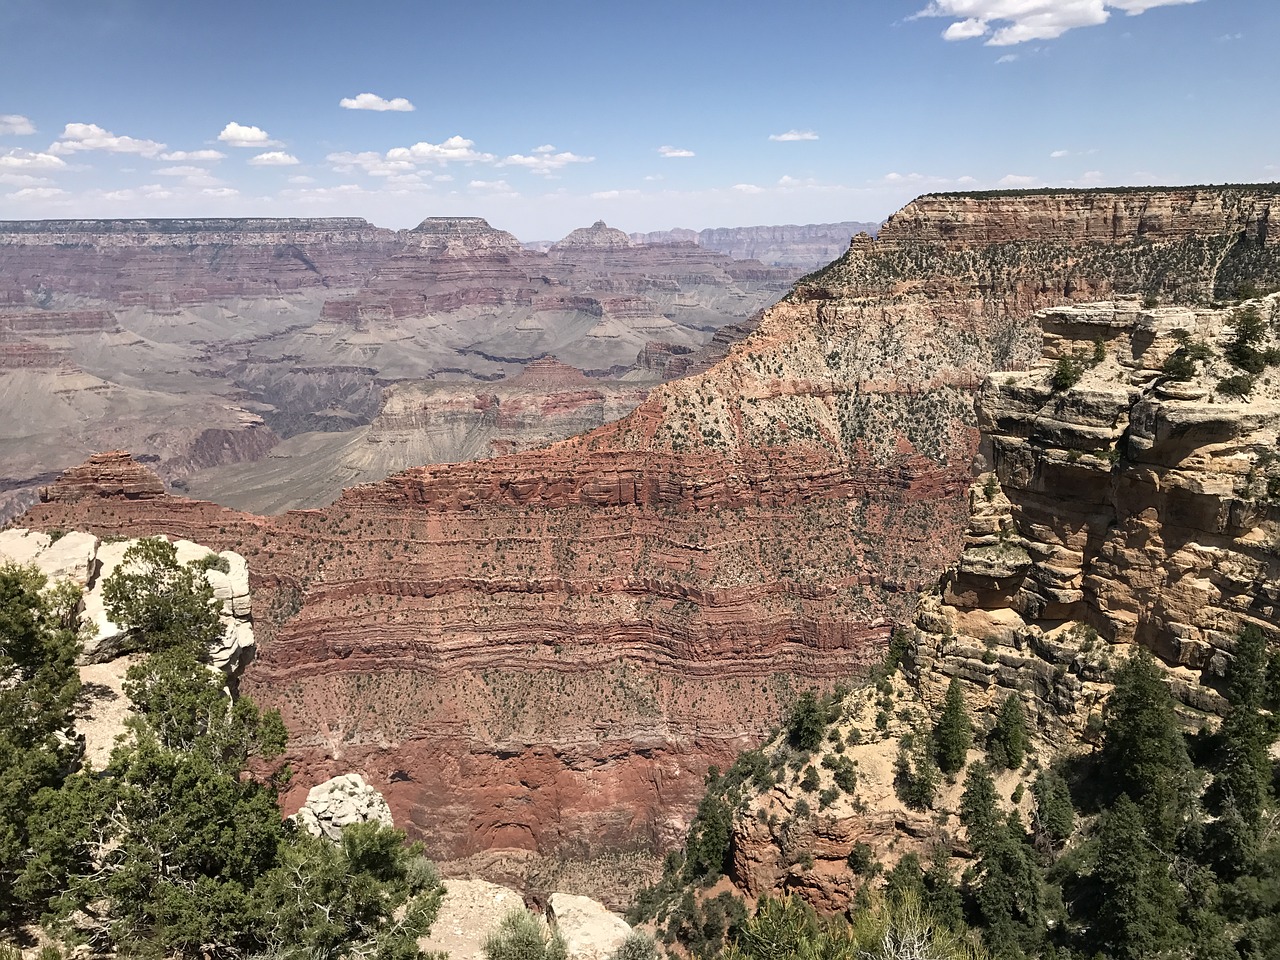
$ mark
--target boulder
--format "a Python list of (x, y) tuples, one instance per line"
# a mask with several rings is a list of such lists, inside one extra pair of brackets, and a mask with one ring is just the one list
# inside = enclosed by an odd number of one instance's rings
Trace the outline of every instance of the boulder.
[(605, 960), (619, 948), (631, 932), (630, 926), (621, 918), (591, 898), (555, 892), (549, 899), (549, 914), (552, 924), (564, 939), (570, 960)]
[(306, 802), (293, 818), (301, 827), (314, 836), (327, 838), (335, 842), (340, 841), (344, 827), (356, 823), (376, 821), (389, 827), (394, 825), (390, 810), (381, 793), (369, 784), (358, 774), (345, 774), (330, 779), (312, 788), (308, 793)]

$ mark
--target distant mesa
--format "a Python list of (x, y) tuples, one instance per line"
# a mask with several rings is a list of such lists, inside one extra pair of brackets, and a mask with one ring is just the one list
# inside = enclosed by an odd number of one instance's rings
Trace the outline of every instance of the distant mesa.
[(407, 233), (410, 238), (421, 240), (426, 247), (443, 246), (448, 249), (485, 250), (503, 249), (518, 253), (523, 250), (521, 243), (513, 234), (492, 227), (483, 217), (429, 217)]
[(575, 229), (563, 239), (550, 247), (550, 252), (580, 251), (585, 249), (604, 250), (624, 249), (633, 246), (630, 237), (621, 230), (609, 227), (603, 220), (597, 220), (592, 226)]
[(85, 462), (64, 472), (55, 484), (41, 489), (40, 494), (42, 502), (75, 503), (85, 499), (120, 497), (127, 499), (150, 499), (162, 496), (165, 492), (163, 483), (155, 473), (132, 458), (128, 451), (114, 450), (93, 454)]

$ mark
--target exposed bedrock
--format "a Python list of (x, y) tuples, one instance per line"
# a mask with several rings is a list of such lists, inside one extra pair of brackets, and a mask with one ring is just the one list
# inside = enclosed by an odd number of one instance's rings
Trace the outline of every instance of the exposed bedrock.
[(601, 847), (661, 847), (679, 836), (700, 792), (706, 767), (761, 739), (799, 688), (831, 686), (877, 661), (893, 625), (912, 620), (916, 598), (964, 549), (978, 431), (973, 396), (990, 371), (1023, 371), (1042, 354), (1037, 309), (1157, 288), (1169, 299), (1207, 298), (1220, 278), (1223, 255), (1257, 220), (1268, 196), (1173, 191), (1221, 208), (1217, 219), (1163, 237), (1137, 228), (1078, 243), (1064, 226), (1045, 240), (1002, 239), (996, 224), (1060, 200), (1036, 197), (971, 202), (964, 233), (987, 241), (912, 240), (909, 223), (953, 214), (954, 199), (923, 197), (794, 291), (709, 370), (658, 387), (625, 419), (546, 448), (474, 463), (416, 468), (348, 491), (331, 507), (264, 518), (173, 497), (59, 499), (56, 487), (22, 521), (28, 526), (165, 532), (240, 551), (251, 561), (261, 654), (247, 674), (245, 690), (283, 711), (293, 736), (296, 804), (310, 786), (346, 769), (361, 769), (439, 857), (504, 846), (587, 853)]
[[(1152, 650), (1169, 668), (1173, 692), (1192, 716), (1223, 710), (1222, 685), (1240, 630), (1251, 624), (1280, 642), (1280, 484), (1275, 455), (1280, 427), (1280, 390), (1265, 373), (1245, 399), (1218, 388), (1240, 372), (1226, 359), (1241, 313), (1255, 309), (1263, 319), (1280, 317), (1280, 297), (1272, 295), (1230, 308), (1142, 307), (1136, 299), (1049, 310), (1040, 315), (1045, 331), (1045, 361), (1032, 371), (990, 377), (978, 398), (984, 472), (969, 493), (971, 515), (964, 553), (936, 596), (926, 598), (920, 610), (919, 676), (927, 697), (939, 702), (950, 676), (963, 678), (976, 706), (987, 711), (1015, 692), (1046, 735), (1055, 740), (1082, 736), (1108, 687), (1109, 666), (1136, 644)], [(1054, 390), (1049, 379), (1058, 359), (1075, 354), (1100, 357), (1069, 390)], [(1160, 371), (1185, 340), (1205, 351), (1187, 379), (1171, 380)], [(1274, 319), (1258, 349), (1275, 348)]]

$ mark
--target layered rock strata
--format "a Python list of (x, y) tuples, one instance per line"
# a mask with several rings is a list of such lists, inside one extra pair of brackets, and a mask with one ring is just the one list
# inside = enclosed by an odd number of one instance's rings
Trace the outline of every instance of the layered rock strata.
[[(266, 519), (180, 498), (62, 502), (53, 490), (26, 523), (198, 534), (252, 556), (267, 643), (245, 682), (257, 698), (282, 709), (293, 736), (294, 797), (336, 772), (359, 767), (386, 796), (397, 819), (425, 837), (436, 856), (507, 847), (586, 854), (597, 848), (661, 847), (681, 837), (707, 769), (763, 736), (800, 686), (829, 686), (879, 658), (892, 624), (912, 619), (916, 593), (962, 554), (969, 515), (971, 464), (979, 446), (973, 396), (992, 369), (1021, 383), (1040, 352), (1039, 308), (1154, 290), (1181, 302), (1211, 296), (1240, 243), (1274, 262), (1276, 247), (1255, 229), (1272, 200), (1266, 191), (1149, 191), (1151, 206), (1218, 210), (1192, 230), (1125, 218), (1134, 196), (1091, 194), (1084, 214), (1071, 198), (1007, 196), (966, 202), (954, 242), (927, 224), (959, 215), (954, 198), (921, 198), (796, 289), (712, 369), (658, 388), (626, 419), (543, 449), (471, 464), (418, 468), (348, 491), (332, 507)], [(1061, 226), (1043, 241), (1027, 238), (1018, 222), (1041, 217), (1041, 204), (1116, 225), (1110, 234)]]
[[(239, 498), (246, 467), (274, 451), (273, 461), (294, 460), (294, 475), (330, 473), (350, 483), (387, 475), (349, 470), (343, 459), (380, 411), (387, 386), (425, 380), (437, 394), (458, 383), (458, 395), (517, 373), (529, 362), (552, 354), (602, 380), (625, 375), (650, 343), (674, 352), (695, 353), (721, 328), (740, 323), (782, 294), (798, 272), (745, 262), (696, 247), (633, 250), (625, 236), (602, 225), (574, 233), (551, 255), (526, 251), (513, 236), (478, 218), (429, 218), (412, 230), (385, 231), (358, 220), (198, 220), (0, 222), (0, 406), (18, 414), (0, 422), (0, 518), (10, 518), (35, 499), (35, 488), (94, 451), (121, 446), (149, 459), (168, 484), (204, 474), (195, 484), (213, 497)], [(253, 502), (254, 507), (327, 504), (336, 490), (303, 482), (294, 490)], [(424, 442), (447, 462), (476, 455), (478, 448)], [(641, 380), (667, 374), (660, 365), (637, 373)], [(281, 440), (305, 438), (276, 451)]]
[[(1275, 449), (1280, 438), (1280, 389), (1264, 373), (1245, 397), (1223, 387), (1242, 373), (1227, 360), (1241, 315), (1253, 311), (1268, 321), (1262, 351), (1274, 347), (1280, 298), (1273, 296), (1225, 308), (1145, 307), (1131, 300), (1044, 311), (1045, 361), (1030, 371), (990, 378), (978, 398), (984, 472), (970, 491), (971, 516), (965, 551), (937, 594), (922, 602), (918, 673), (927, 694), (937, 701), (950, 675), (966, 680), (977, 706), (989, 706), (1016, 691), (1048, 737), (1081, 737), (1107, 686), (1110, 665), (1134, 644), (1148, 648), (1170, 667), (1173, 692), (1192, 712), (1219, 712), (1224, 705), (1219, 692), (1239, 631), (1252, 624), (1280, 643), (1280, 510)], [(1100, 357), (1071, 388), (1055, 390), (1051, 377), (1059, 360), (1077, 355)], [(1162, 374), (1170, 357), (1198, 343), (1207, 357), (1187, 380)]]

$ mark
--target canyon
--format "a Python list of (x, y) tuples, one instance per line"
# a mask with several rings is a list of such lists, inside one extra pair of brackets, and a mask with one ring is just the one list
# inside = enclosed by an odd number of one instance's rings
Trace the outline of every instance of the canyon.
[[(956, 563), (984, 581), (952, 581), (927, 625), (949, 624), (942, 670), (992, 683), (1020, 669), (1014, 651), (1050, 649), (1025, 631), (1038, 619), (1082, 618), (1110, 641), (1149, 643), (1197, 670), (1213, 663), (1239, 613), (1228, 599), (1217, 624), (1197, 621), (1204, 596), (1275, 572), (1251, 545), (1226, 573), (1205, 574), (1211, 556), (1263, 522), (1223, 486), (1248, 466), (1228, 450), (1229, 468), (1177, 473), (1186, 443), (1230, 409), (1201, 397), (1189, 421), (1176, 403), (1148, 402), (1146, 371), (1161, 360), (1176, 323), (1208, 336), (1221, 321), (1195, 311), (1241, 292), (1243, 284), (1280, 285), (1280, 241), (1269, 228), (1274, 186), (923, 196), (851, 244), (839, 260), (802, 280), (713, 364), (652, 388), (629, 415), (568, 440), (474, 462), (420, 466), (345, 490), (332, 505), (267, 517), (165, 492), (147, 467), (120, 451), (97, 454), (48, 485), (20, 522), (29, 528), (178, 536), (244, 554), (251, 570), (259, 651), (241, 689), (285, 715), (295, 776), (287, 800), (296, 808), (310, 786), (352, 769), (363, 774), (436, 858), (456, 858), (507, 849), (580, 857), (621, 850), (662, 851), (682, 839), (708, 770), (765, 739), (800, 689), (828, 690), (880, 661), (892, 629), (915, 620), (918, 594)], [(1147, 554), (1112, 539), (1151, 540), (1150, 510), (1192, 511), (1214, 536), (1204, 550), (1170, 548), (1168, 572), (1120, 574)], [(1114, 383), (1074, 392), (1058, 412), (1041, 363), (1100, 337)], [(402, 323), (407, 308), (375, 277), (356, 303), (334, 297), (333, 321), (358, 326)], [(1155, 613), (1136, 602), (1148, 580), (1196, 574), (1182, 599)], [(1081, 505), (1057, 520), (1047, 484), (1078, 490)], [(1099, 519), (1112, 484), (1132, 501), (1116, 514), (1118, 532)], [(999, 493), (974, 492), (975, 457), (996, 472)], [(1001, 540), (1005, 516), (970, 518), (975, 505), (1005, 510), (1020, 526)], [(1135, 425), (1115, 467), (1108, 456), (1129, 423)], [(998, 647), (994, 671), (980, 651), (989, 632)], [(987, 535), (1012, 555), (981, 558)], [(1186, 642), (1160, 648), (1164, 624)], [(410, 278), (421, 260), (392, 260)], [(984, 611), (1007, 606), (1026, 621)], [(428, 230), (423, 245), (452, 242)], [(1274, 418), (1257, 429), (1274, 441)]]
[(754, 259), (773, 266), (797, 267), (808, 270), (824, 266), (842, 254), (850, 237), (863, 233), (874, 235), (880, 224), (872, 222), (847, 221), (836, 223), (818, 224), (711, 228), (695, 231), (681, 228), (629, 235), (631, 240), (638, 243), (692, 242), (702, 247), (737, 258)]
[[(345, 485), (377, 479), (428, 458), (450, 461), (526, 447), (571, 435), (631, 409), (652, 385), (687, 370), (724, 330), (732, 331), (782, 294), (800, 271), (731, 258), (689, 243), (638, 245), (602, 224), (574, 232), (547, 254), (528, 251), (511, 235), (477, 218), (429, 218), (412, 230), (389, 231), (356, 219), (262, 220), (13, 221), (0, 223), (0, 405), (17, 413), (0, 428), (0, 516), (11, 517), (35, 499), (36, 488), (94, 451), (122, 447), (145, 459), (165, 481), (202, 496), (261, 511), (325, 504)], [(425, 449), (394, 433), (404, 401), (381, 417), (386, 393), (397, 385), (423, 390), (446, 420), (450, 409), (495, 408), (490, 384), (512, 380), (544, 416), (525, 436), (518, 416), (494, 425), (465, 414)], [(535, 372), (513, 380), (527, 364), (550, 356), (587, 374), (579, 403), (567, 405), (559, 386)], [(337, 477), (335, 483), (280, 482), (289, 475)], [(599, 385), (599, 403), (587, 397)]]

